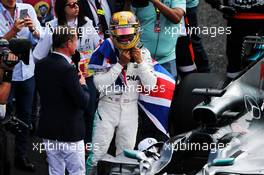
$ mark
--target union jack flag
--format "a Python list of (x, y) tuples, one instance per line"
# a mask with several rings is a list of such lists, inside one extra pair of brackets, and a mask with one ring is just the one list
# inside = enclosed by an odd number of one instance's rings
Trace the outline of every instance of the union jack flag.
[(142, 93), (140, 94), (138, 103), (139, 105), (156, 127), (165, 134), (169, 136), (168, 133), (168, 119), (171, 105), (174, 93), (175, 87), (175, 81), (173, 77), (166, 69), (161, 66), (158, 62), (154, 61), (154, 69), (155, 73), (157, 76), (157, 85), (155, 86), (159, 88), (152, 91), (151, 91), (149, 95)]

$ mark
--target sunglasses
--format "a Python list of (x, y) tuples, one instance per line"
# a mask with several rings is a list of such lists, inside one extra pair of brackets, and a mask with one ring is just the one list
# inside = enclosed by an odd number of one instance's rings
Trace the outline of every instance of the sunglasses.
[(71, 8), (75, 8), (79, 7), (79, 6), (78, 2), (72, 2), (65, 5), (66, 8), (67, 6)]

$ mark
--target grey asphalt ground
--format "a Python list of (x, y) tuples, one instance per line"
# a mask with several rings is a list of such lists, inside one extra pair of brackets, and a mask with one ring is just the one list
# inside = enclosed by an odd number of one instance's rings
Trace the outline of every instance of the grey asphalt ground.
[[(224, 35), (217, 35), (216, 37), (212, 37), (209, 35), (203, 35), (202, 33), (201, 37), (203, 38), (203, 43), (208, 55), (211, 67), (211, 72), (221, 73), (221, 74), (225, 73), (226, 63), (225, 48), (225, 44), (226, 36)], [(212, 9), (209, 5), (205, 4), (202, 0), (199, 7), (198, 11), (199, 19), (199, 23), (200, 27), (224, 27), (226, 26), (225, 22), (222, 17), (222, 14)], [(29, 158), (35, 163), (37, 170), (35, 173), (28, 173), (20, 171), (12, 167), (12, 175), (46, 175), (48, 174), (48, 170), (44, 154), (40, 154), (35, 147), (35, 150), (29, 152)], [(13, 136), (10, 136), (10, 140), (11, 144), (9, 151), (13, 156), (14, 144), (14, 140)], [(31, 140), (31, 145), (30, 150), (33, 150), (33, 142), (35, 145), (41, 141), (37, 138), (33, 137)]]
[[(211, 67), (211, 71), (217, 73), (225, 73), (226, 69), (227, 61), (225, 53), (225, 51), (226, 35), (218, 35), (215, 37), (211, 37), (214, 35), (206, 35), (202, 34), (201, 36), (203, 39), (203, 44), (206, 51), (208, 55), (209, 61)], [(198, 10), (199, 25), (201, 28), (204, 27), (222, 27), (226, 28), (226, 22), (223, 18), (221, 13), (214, 9), (213, 9), (207, 4), (202, 0), (200, 3)]]

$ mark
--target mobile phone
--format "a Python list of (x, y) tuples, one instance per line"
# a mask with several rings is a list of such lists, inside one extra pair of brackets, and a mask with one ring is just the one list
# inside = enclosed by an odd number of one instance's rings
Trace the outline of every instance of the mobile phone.
[(21, 10), (20, 11), (20, 15), (19, 19), (23, 19), (28, 16), (28, 9), (23, 9)]

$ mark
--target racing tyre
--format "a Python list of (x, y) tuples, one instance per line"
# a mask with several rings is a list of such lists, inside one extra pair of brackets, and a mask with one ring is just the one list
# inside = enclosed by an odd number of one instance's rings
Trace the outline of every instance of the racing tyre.
[(174, 96), (173, 101), (171, 106), (171, 110), (169, 120), (170, 136), (174, 136), (191, 130), (197, 127), (200, 124), (192, 118), (192, 111), (195, 106), (200, 103), (204, 100), (203, 96), (192, 95), (192, 90), (196, 88), (207, 88), (222, 89), (226, 80), (226, 76), (213, 73), (192, 73), (184, 78), (177, 87)]

